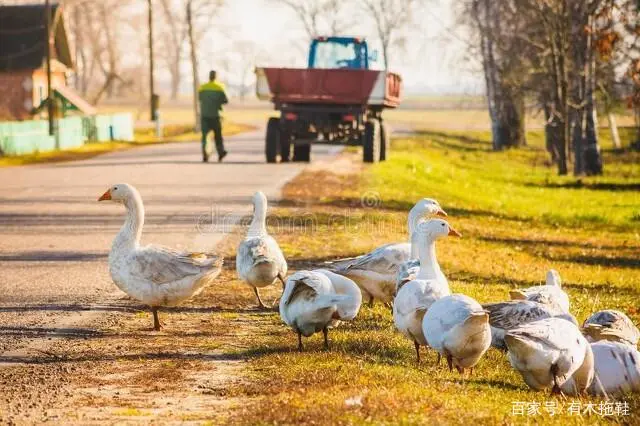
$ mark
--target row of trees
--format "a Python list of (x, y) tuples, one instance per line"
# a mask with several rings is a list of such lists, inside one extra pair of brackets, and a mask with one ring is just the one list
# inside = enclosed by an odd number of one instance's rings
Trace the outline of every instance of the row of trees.
[[(117, 0), (62, 0), (68, 17), (68, 25), (76, 50), (76, 88), (92, 102), (97, 103), (107, 97), (146, 93), (148, 84), (148, 30), (147, 1), (124, 2)], [(220, 13), (225, 4), (224, 0), (151, 0), (153, 11), (154, 41), (156, 68), (167, 81), (171, 99), (176, 99), (187, 81), (192, 78), (197, 85), (198, 54), (202, 47), (202, 41), (214, 28), (218, 28), (217, 37), (223, 38), (228, 49), (215, 60), (219, 68), (233, 70), (236, 90), (241, 97), (247, 94), (256, 60), (269, 58), (264, 53), (264, 46), (259, 46), (249, 40), (235, 39), (232, 30), (225, 35), (225, 24), (215, 26), (211, 23)], [(262, 0), (264, 6), (279, 6), (290, 12), (293, 19), (299, 21), (299, 28), (293, 28), (283, 39), (295, 39), (296, 31), (301, 30), (310, 38), (320, 35), (351, 35), (364, 31), (376, 35), (381, 41), (383, 58), (386, 64), (401, 57), (393, 54), (404, 45), (405, 32), (412, 24), (416, 10), (426, 0)]]
[[(69, 31), (74, 41), (76, 60), (75, 84), (77, 89), (94, 103), (98, 103), (104, 96), (124, 95), (128, 93), (146, 93), (148, 84), (148, 13), (146, 1), (134, 3), (115, 0), (89, 1), (85, 0), (66, 0), (62, 2), (69, 19)], [(198, 52), (200, 43), (211, 27), (211, 21), (221, 9), (224, 0), (152, 0), (153, 12), (155, 58), (159, 69), (166, 70), (169, 76), (170, 96), (175, 100), (185, 79), (183, 64), (191, 62), (192, 77), (197, 85)]]
[(525, 102), (534, 101), (535, 107), (544, 112), (546, 146), (561, 175), (568, 173), (572, 161), (574, 175), (602, 174), (602, 162), (597, 133), (596, 99), (600, 99), (608, 112), (615, 142), (619, 144), (611, 110), (614, 104), (626, 97), (635, 109), (636, 114), (640, 114), (640, 64), (640, 24), (639, 15), (640, 3), (636, 0), (525, 0), (461, 0), (460, 16), (472, 31), (474, 42), (473, 48), (482, 59), (493, 138), (493, 147), (497, 150), (526, 144), (525, 129)]

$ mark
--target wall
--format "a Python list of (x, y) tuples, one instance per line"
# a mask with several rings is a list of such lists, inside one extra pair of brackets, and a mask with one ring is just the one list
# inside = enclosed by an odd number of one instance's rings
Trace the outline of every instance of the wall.
[[(28, 69), (24, 70), (7, 72), (0, 72), (0, 120), (24, 120), (32, 118), (30, 111), (47, 98), (47, 81), (45, 69), (33, 70)], [(65, 73), (61, 70), (56, 70), (52, 72), (52, 86), (65, 85)]]
[(0, 119), (12, 119), (23, 120), (31, 117), (30, 111), (33, 106), (31, 99), (32, 95), (31, 88), (32, 83), (31, 78), (32, 70), (21, 70), (23, 71), (0, 72)]
[(44, 120), (39, 120), (4, 122), (0, 122), (0, 154), (10, 156), (78, 147), (88, 142), (101, 142), (113, 140), (133, 140), (133, 120), (130, 113), (81, 117), (69, 117), (57, 120), (58, 131), (56, 137), (48, 136), (48, 122)]

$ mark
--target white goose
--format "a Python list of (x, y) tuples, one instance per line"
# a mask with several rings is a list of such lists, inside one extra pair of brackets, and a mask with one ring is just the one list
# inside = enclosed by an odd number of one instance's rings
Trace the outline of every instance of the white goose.
[(568, 313), (570, 308), (569, 297), (561, 288), (561, 279), (559, 274), (556, 270), (552, 269), (546, 273), (546, 285), (535, 286), (523, 289), (518, 289), (510, 291), (510, 296), (512, 300), (529, 300), (544, 304), (555, 309), (559, 309)]
[(559, 392), (562, 385), (572, 376), (577, 390), (582, 394), (590, 385), (594, 376), (594, 362), (591, 347), (581, 333), (577, 326), (561, 318), (548, 318), (524, 324), (507, 332), (504, 339), (508, 349), (509, 359), (513, 367), (520, 372), (527, 384), (532, 388), (538, 390), (553, 386), (552, 392)]
[(243, 281), (253, 288), (260, 308), (266, 308), (260, 297), (259, 288), (271, 285), (278, 279), (282, 282), (284, 290), (284, 278), (287, 272), (287, 263), (281, 250), (274, 238), (268, 235), (266, 227), (267, 199), (263, 193), (259, 191), (254, 194), (252, 199), (254, 210), (252, 221), (245, 238), (238, 247), (236, 257), (236, 269), (239, 276)]
[[(411, 242), (385, 244), (366, 254), (355, 258), (339, 260), (330, 264), (330, 269), (353, 280), (359, 286), (371, 306), (374, 299), (387, 303), (392, 301), (396, 291), (396, 275), (400, 266), (411, 258)], [(414, 229), (423, 217), (430, 215), (447, 216), (436, 200), (425, 198), (416, 203), (409, 213), (408, 220), (409, 239), (411, 239)]]
[(473, 368), (491, 345), (491, 330), (489, 324), (489, 316), (479, 303), (472, 298), (462, 294), (454, 294), (442, 298), (433, 303), (424, 316), (422, 327), (424, 335), (429, 346), (436, 350), (440, 356), (444, 356), (447, 361), (450, 372), (454, 366), (462, 375), (467, 367), (473, 373)]
[(145, 214), (141, 196), (133, 186), (126, 184), (117, 184), (108, 189), (98, 200), (120, 203), (126, 207), (127, 213), (124, 224), (115, 238), (109, 256), (109, 270), (114, 283), (123, 291), (136, 300), (151, 306), (154, 320), (154, 329), (159, 330), (161, 326), (158, 316), (158, 307), (175, 305), (197, 294), (218, 276), (222, 268), (223, 258), (214, 254), (204, 253), (179, 252), (172, 249), (153, 245), (141, 247), (140, 242)]
[(589, 342), (594, 342), (602, 340), (607, 340), (620, 342), (636, 348), (640, 337), (640, 330), (636, 327), (628, 316), (622, 312), (615, 310), (604, 310), (592, 314), (583, 324), (583, 333)]
[(329, 349), (328, 340), (328, 327), (335, 325), (340, 321), (348, 321), (354, 319), (359, 311), (361, 305), (362, 297), (360, 290), (352, 280), (324, 269), (320, 269), (312, 271), (299, 271), (289, 276), (286, 282), (284, 291), (280, 301), (279, 309), (282, 320), (298, 334), (298, 350), (303, 351), (302, 336), (308, 337), (317, 332), (323, 331), (325, 349)]
[(419, 225), (417, 242), (419, 259), (421, 267), (415, 279), (403, 285), (398, 292), (393, 302), (393, 317), (396, 328), (413, 342), (416, 350), (417, 361), (420, 362), (420, 354), (419, 349), (420, 345), (427, 346), (427, 342), (424, 335), (422, 324), (425, 313), (435, 301), (450, 294), (448, 283), (437, 279), (437, 271), (440, 271), (439, 267), (435, 268), (432, 266), (437, 264), (435, 249), (435, 240), (449, 235), (456, 236), (461, 235), (445, 221), (440, 219), (431, 219)]
[[(636, 349), (622, 343), (605, 340), (590, 344), (594, 355), (595, 373), (595, 378), (588, 389), (589, 394), (597, 396), (618, 396), (633, 392), (640, 392), (640, 352)], [(578, 394), (574, 379), (571, 377), (562, 387), (563, 392), (573, 395)]]
[(504, 335), (510, 330), (518, 327), (523, 324), (546, 318), (556, 317), (565, 319), (577, 326), (578, 324), (574, 316), (563, 311), (557, 310), (540, 303), (527, 300), (516, 300), (496, 303), (483, 304), (482, 308), (489, 312), (489, 323), (491, 327), (492, 341), (492, 346), (503, 350), (507, 349), (504, 340)]

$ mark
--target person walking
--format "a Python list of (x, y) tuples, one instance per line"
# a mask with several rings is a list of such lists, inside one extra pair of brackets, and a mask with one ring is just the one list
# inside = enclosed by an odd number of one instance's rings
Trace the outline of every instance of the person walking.
[(228, 153), (224, 148), (222, 132), (221, 113), (223, 105), (228, 103), (224, 85), (216, 80), (216, 71), (212, 70), (209, 74), (209, 82), (202, 84), (199, 88), (199, 95), (201, 122), (203, 162), (208, 162), (209, 157), (209, 153), (207, 149), (207, 134), (213, 130), (218, 159), (220, 163)]

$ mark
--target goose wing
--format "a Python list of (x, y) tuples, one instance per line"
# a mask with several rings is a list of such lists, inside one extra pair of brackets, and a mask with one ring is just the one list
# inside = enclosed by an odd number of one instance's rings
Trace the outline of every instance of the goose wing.
[(223, 258), (213, 253), (199, 252), (182, 252), (169, 248), (158, 246), (147, 246), (137, 251), (133, 256), (129, 264), (129, 271), (132, 277), (142, 280), (149, 281), (155, 284), (160, 285), (171, 283), (190, 277), (195, 279), (202, 275), (209, 273), (215, 273), (219, 272), (222, 266)]
[(543, 305), (529, 301), (508, 301), (499, 303), (483, 304), (483, 308), (489, 312), (489, 322), (491, 326), (506, 330), (510, 330), (523, 324), (542, 319), (551, 317), (552, 313)]
[(367, 254), (355, 258), (339, 260), (330, 265), (330, 269), (339, 273), (344, 273), (353, 270), (372, 270), (384, 274), (395, 273), (401, 263), (407, 261), (410, 253), (410, 248), (408, 243), (393, 243), (381, 246)]

